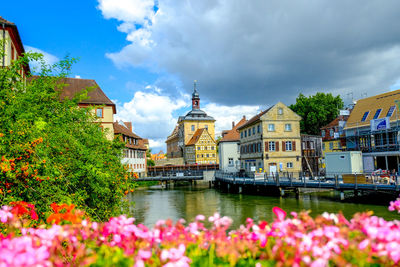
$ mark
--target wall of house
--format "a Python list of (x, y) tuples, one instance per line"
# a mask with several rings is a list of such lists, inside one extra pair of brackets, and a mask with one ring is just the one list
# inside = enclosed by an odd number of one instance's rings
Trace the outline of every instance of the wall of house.
[[(208, 127), (208, 131), (209, 133), (215, 141), (215, 129), (214, 122), (212, 121), (185, 121), (187, 120), (181, 122), (182, 126), (183, 124), (184, 132), (184, 144), (186, 144), (189, 142), (193, 135), (196, 131), (198, 129), (206, 128), (207, 125)], [(191, 126), (194, 125), (194, 131), (192, 131)]]
[[(126, 149), (124, 152), (124, 156), (122, 160), (121, 159), (122, 164), (127, 165), (128, 165), (128, 171), (138, 173), (139, 177), (143, 177), (145, 175), (146, 171), (146, 164), (147, 164), (146, 160), (145, 151), (138, 150), (132, 149)], [(129, 151), (128, 153), (126, 152)]]
[[(8, 31), (6, 29), (5, 34), (5, 66), (9, 66), (11, 63), (11, 45), (15, 45), (11, 43), (13, 42), (12, 41)], [(1, 45), (0, 49), (3, 50), (3, 30), (0, 30), (0, 40)], [(14, 49), (14, 58), (17, 58), (17, 53), (16, 49)], [(4, 63), (3, 62), (1, 56), (0, 59), (0, 64)], [(15, 48), (15, 46), (13, 47)]]
[(199, 164), (202, 164), (217, 163), (217, 157), (216, 144), (214, 140), (210, 136), (207, 132), (203, 131), (203, 133), (195, 145), (195, 162)]
[[(239, 142), (220, 142), (218, 146), (219, 146), (219, 158), (220, 170), (222, 170), (226, 172), (238, 172), (240, 168), (240, 164), (239, 160), (240, 156), (239, 149)], [(234, 164), (229, 164), (229, 159), (231, 158), (233, 160), (230, 162)]]

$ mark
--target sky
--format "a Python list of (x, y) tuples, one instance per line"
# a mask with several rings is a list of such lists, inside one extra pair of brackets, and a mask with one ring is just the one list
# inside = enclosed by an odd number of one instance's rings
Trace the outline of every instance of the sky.
[(201, 108), (216, 119), (216, 133), (230, 128), (232, 121), (239, 121), (243, 115), (250, 117), (279, 101), (289, 105), (294, 102), (299, 93), (309, 95), (319, 92), (333, 93), (342, 97), (346, 102), (400, 88), (400, 17), (397, 13), (400, 8), (400, 1), (349, 0), (279, 0), (201, 0), (100, 0), (70, 1), (22, 0), (17, 3), (10, 1), (3, 3), (0, 16), (17, 24), (25, 49), (43, 53), (48, 63), (54, 63), (68, 55), (78, 59), (72, 70), (71, 77), (95, 79), (107, 96), (117, 104), (117, 114), (116, 119), (133, 122), (133, 131), (143, 138), (149, 138), (153, 152), (166, 151), (164, 142), (175, 126), (179, 115), (185, 115), (191, 108), (191, 95), (194, 79), (201, 98)]

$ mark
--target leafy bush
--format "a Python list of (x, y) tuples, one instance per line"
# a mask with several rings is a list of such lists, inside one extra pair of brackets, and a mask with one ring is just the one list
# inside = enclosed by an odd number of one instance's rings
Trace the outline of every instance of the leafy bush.
[(16, 201), (24, 201), (34, 204), (38, 210), (38, 215), (42, 216), (49, 211), (50, 204), (54, 202), (73, 203), (80, 209), (85, 210), (88, 215), (97, 220), (104, 220), (123, 212), (121, 200), (127, 191), (132, 187), (120, 160), (122, 155), (121, 151), (123, 144), (118, 141), (108, 141), (100, 130), (93, 114), (89, 108), (77, 108), (79, 100), (86, 97), (88, 88), (74, 98), (60, 101), (60, 92), (63, 86), (61, 79), (67, 75), (73, 61), (68, 58), (51, 67), (42, 64), (39, 76), (26, 82), (20, 77), (19, 72), (22, 65), (33, 59), (40, 61), (42, 57), (37, 54), (30, 54), (17, 60), (10, 68), (0, 68), (0, 203), (4, 205)]

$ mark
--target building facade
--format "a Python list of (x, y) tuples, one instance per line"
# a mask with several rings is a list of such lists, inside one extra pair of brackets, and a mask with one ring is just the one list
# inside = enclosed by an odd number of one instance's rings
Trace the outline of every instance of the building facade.
[(313, 174), (318, 175), (322, 166), (322, 138), (319, 136), (313, 135), (301, 134), (301, 140), (302, 162), (302, 170)]
[(232, 124), (232, 130), (227, 130), (222, 132), (222, 138), (218, 144), (219, 165), (221, 170), (225, 172), (239, 172), (240, 168), (240, 136), (238, 128), (247, 122), (246, 117), (244, 116), (236, 125), (233, 121)]
[[(344, 134), (344, 128), (349, 115), (341, 115), (340, 115), (327, 125), (321, 128), (321, 135), (323, 143), (322, 148), (323, 157), (325, 157), (325, 153), (330, 152), (335, 152), (346, 151), (346, 140)], [(343, 112), (348, 112), (350, 115), (350, 110), (346, 110)]]
[(253, 117), (246, 123), (238, 128), (240, 135), (240, 155), (241, 169), (248, 171), (264, 171), (269, 173), (284, 172), (301, 172), (300, 121), (302, 118), (281, 102), (278, 102), (277, 104)]
[(217, 156), (216, 143), (214, 139), (207, 130), (206, 128), (202, 128), (196, 130), (192, 137), (186, 145), (185, 148), (185, 158), (186, 164), (217, 164)]
[(92, 111), (95, 115), (97, 117), (97, 121), (105, 133), (107, 139), (113, 140), (114, 136), (114, 130), (113, 126), (114, 120), (114, 114), (116, 114), (116, 107), (114, 103), (109, 99), (96, 82), (95, 80), (87, 79), (68, 78), (64, 78), (60, 81), (67, 86), (65, 86), (63, 88), (60, 96), (62, 100), (67, 98), (71, 99), (82, 91), (86, 89), (91, 88), (87, 94), (87, 98), (82, 100), (78, 104), (78, 106), (83, 108), (88, 107), (93, 107)]
[[(10, 66), (12, 62), (25, 54), (25, 50), (18, 31), (17, 26), (13, 23), (1, 17), (0, 18), (0, 25), (1, 29), (0, 38), (0, 45), (2, 53), (0, 55), (0, 63), (2, 67)], [(29, 65), (25, 65), (19, 72), (19, 73), (24, 80), (30, 72)]]
[[(199, 129), (205, 129), (213, 140), (215, 140), (215, 120), (213, 117), (207, 115), (204, 111), (200, 109), (200, 98), (196, 88), (196, 83), (194, 89), (192, 96), (192, 110), (188, 112), (185, 116), (179, 116), (177, 125), (171, 135), (167, 138), (166, 142), (167, 146), (167, 158), (174, 158), (183, 157), (186, 164), (193, 161), (192, 159), (188, 159), (186, 152), (191, 150), (190, 149), (186, 150), (186, 146), (195, 134)], [(214, 142), (214, 149), (216, 146), (215, 141)]]
[(125, 143), (125, 148), (123, 152), (123, 158), (121, 161), (126, 167), (129, 173), (133, 174), (136, 173), (140, 177), (144, 177), (146, 174), (147, 165), (146, 154), (147, 149), (142, 138), (132, 132), (132, 124), (129, 122), (124, 122), (121, 121), (113, 123), (115, 138), (119, 138), (121, 141)]
[(344, 128), (346, 140), (346, 147), (348, 151), (362, 151), (364, 170), (368, 172), (377, 169), (381, 169), (399, 172), (400, 157), (400, 133), (399, 114), (400, 90), (397, 90), (358, 100), (351, 113)]

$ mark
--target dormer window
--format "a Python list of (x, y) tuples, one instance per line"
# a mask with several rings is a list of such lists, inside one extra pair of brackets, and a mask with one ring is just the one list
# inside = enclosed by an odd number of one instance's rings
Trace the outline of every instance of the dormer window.
[(386, 117), (391, 117), (395, 109), (395, 106), (391, 106), (389, 109), (387, 114)]
[(373, 118), (373, 119), (377, 119), (379, 116), (382, 110), (383, 109), (377, 109), (377, 110)]
[(366, 120), (369, 114), (369, 111), (366, 111), (363, 116), (361, 120), (363, 122)]

